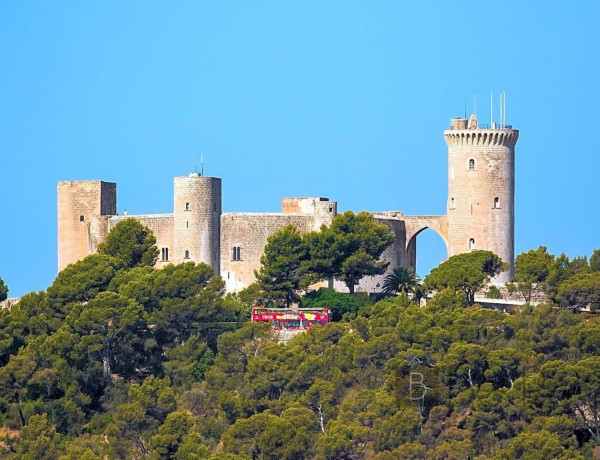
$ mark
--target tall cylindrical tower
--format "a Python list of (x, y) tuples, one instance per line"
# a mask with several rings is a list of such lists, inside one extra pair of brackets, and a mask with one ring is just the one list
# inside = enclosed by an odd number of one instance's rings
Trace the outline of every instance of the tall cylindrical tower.
[(447, 205), (448, 227), (448, 257), (475, 249), (491, 250), (510, 266), (509, 270), (498, 275), (493, 281), (500, 282), (512, 281), (514, 272), (514, 230), (515, 146), (520, 132), (509, 126), (500, 128), (493, 125), (488, 129), (480, 129), (476, 118), (473, 114), (468, 122), (461, 118), (451, 120), (451, 129), (443, 132), (448, 148), (448, 201)]
[(203, 177), (194, 172), (187, 176), (174, 178), (174, 244), (172, 261), (176, 264), (189, 261), (203, 262), (212, 266), (216, 274), (220, 274), (220, 218), (222, 210), (221, 178)]

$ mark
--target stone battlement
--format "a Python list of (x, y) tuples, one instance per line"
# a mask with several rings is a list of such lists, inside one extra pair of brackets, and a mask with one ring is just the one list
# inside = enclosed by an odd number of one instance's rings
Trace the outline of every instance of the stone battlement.
[(505, 146), (513, 149), (518, 139), (519, 131), (517, 130), (505, 128), (501, 129), (477, 129), (473, 130), (448, 130), (444, 131), (444, 136), (448, 145), (457, 146), (467, 145), (470, 146), (476, 145), (485, 147), (490, 146)]

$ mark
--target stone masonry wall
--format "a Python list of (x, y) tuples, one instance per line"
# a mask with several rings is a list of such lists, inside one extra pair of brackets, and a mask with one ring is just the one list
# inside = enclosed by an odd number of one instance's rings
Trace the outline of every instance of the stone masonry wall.
[[(247, 287), (255, 281), (254, 270), (260, 269), (260, 259), (269, 236), (289, 224), (295, 225), (301, 233), (312, 231), (314, 223), (313, 216), (307, 215), (286, 213), (286, 214), (275, 213), (271, 214), (265, 213), (224, 213), (221, 217), (221, 275), (226, 284), (227, 292), (237, 292)], [(240, 260), (233, 260), (233, 247), (240, 247)]]
[(111, 216), (96, 216), (91, 218), (88, 228), (88, 245), (89, 253), (92, 254), (97, 252), (98, 246), (101, 243), (105, 240), (108, 234), (110, 226), (110, 222)]
[(94, 219), (103, 215), (116, 214), (116, 184), (102, 181), (62, 181), (57, 184), (58, 243), (58, 270), (60, 271), (68, 265), (77, 261), (92, 253), (92, 223)]
[[(156, 245), (159, 251), (158, 259), (155, 265), (156, 268), (162, 268), (172, 262), (174, 221), (173, 214), (151, 214), (149, 215), (114, 216), (109, 219), (108, 230), (112, 229), (117, 223), (129, 218), (134, 218), (150, 229), (156, 238)], [(163, 254), (168, 257), (163, 260)], [(167, 249), (168, 253), (162, 250)]]
[(286, 198), (288, 197), (282, 199), (281, 209), (282, 213), (286, 214), (290, 213), (295, 214), (302, 214), (314, 216), (313, 230), (318, 231), (322, 225), (329, 225), (334, 217), (337, 215), (337, 202), (331, 201), (327, 198), (319, 197), (295, 198)]

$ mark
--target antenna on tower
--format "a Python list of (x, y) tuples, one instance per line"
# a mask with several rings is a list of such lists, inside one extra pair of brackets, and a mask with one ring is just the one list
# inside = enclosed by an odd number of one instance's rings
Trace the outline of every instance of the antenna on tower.
[(467, 107), (466, 98), (465, 96), (464, 103), (464, 117), (466, 120), (467, 116)]
[(494, 128), (493, 123), (493, 92), (491, 92), (490, 95), (490, 128), (492, 129)]
[(503, 127), (503, 112), (502, 93), (500, 93), (499, 98), (499, 116), (500, 120), (499, 121), (500, 125), (500, 129), (504, 128)]
[(476, 117), (477, 114), (477, 109), (476, 111), (477, 105), (477, 100), (476, 91), (474, 94), (474, 108), (473, 112)]
[(506, 92), (504, 92), (503, 103), (504, 104), (503, 111), (504, 118), (503, 123), (504, 127), (506, 127)]
[(201, 172), (201, 177), (204, 177), (204, 171), (203, 158), (203, 154), (200, 154)]

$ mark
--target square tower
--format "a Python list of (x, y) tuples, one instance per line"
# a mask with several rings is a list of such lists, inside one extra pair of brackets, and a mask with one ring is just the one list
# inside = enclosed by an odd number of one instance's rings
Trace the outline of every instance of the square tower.
[(97, 227), (101, 216), (117, 215), (116, 183), (94, 180), (96, 181), (63, 181), (58, 183), (57, 190), (58, 214), (58, 270), (60, 271), (70, 264), (82, 259), (95, 251)]

